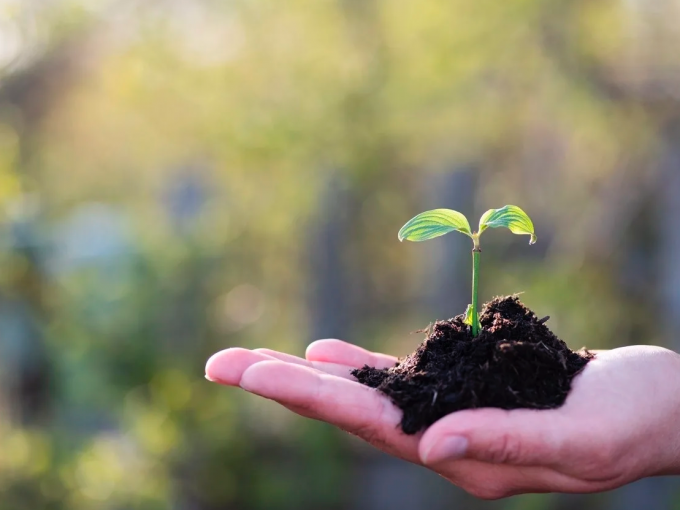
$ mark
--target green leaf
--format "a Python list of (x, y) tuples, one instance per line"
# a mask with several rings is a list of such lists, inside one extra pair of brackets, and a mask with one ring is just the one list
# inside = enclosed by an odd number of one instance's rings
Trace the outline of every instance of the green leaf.
[(480, 234), (489, 227), (494, 228), (503, 227), (507, 227), (512, 233), (521, 235), (523, 234), (531, 236), (530, 240), (530, 244), (534, 244), (537, 239), (532, 221), (524, 211), (518, 207), (513, 205), (507, 205), (499, 209), (490, 209), (481, 217), (479, 225), (479, 232)]
[[(473, 309), (471, 304), (469, 304), (466, 309), (465, 313), (464, 324), (465, 324), (471, 327), (473, 326)], [(477, 316), (477, 322), (479, 325), (479, 319), (480, 313), (478, 313)]]
[(464, 324), (469, 325), (467, 326), (472, 326), (473, 322), (472, 306), (473, 305), (469, 304), (466, 309), (465, 314)]
[(407, 222), (399, 231), (398, 236), (400, 241), (407, 240), (417, 242), (428, 240), (448, 233), (454, 231), (458, 231), (471, 237), (473, 236), (468, 222), (464, 215), (456, 211), (448, 209), (435, 209), (419, 214)]

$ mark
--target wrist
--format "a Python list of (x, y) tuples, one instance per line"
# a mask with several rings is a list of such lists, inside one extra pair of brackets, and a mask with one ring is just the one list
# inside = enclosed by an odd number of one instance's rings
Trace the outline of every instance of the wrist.
[(648, 396), (657, 404), (659, 420), (658, 428), (654, 427), (647, 435), (656, 435), (655, 448), (650, 450), (658, 452), (656, 459), (650, 459), (650, 475), (680, 475), (680, 354), (670, 350), (659, 348), (658, 365), (657, 369), (665, 375), (664, 384), (657, 389), (657, 394)]

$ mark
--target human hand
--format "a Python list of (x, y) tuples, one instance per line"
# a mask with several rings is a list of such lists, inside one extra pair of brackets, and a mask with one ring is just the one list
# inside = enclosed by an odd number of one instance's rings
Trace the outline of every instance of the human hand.
[(661, 347), (633, 346), (600, 352), (573, 381), (572, 390), (563, 407), (551, 410), (506, 410), (488, 408), (460, 411), (442, 418), (423, 433), (411, 436), (403, 434), (398, 427), (402, 414), (385, 396), (356, 382), (349, 371), (366, 364), (380, 368), (392, 366), (398, 360), (391, 356), (371, 352), (338, 340), (320, 340), (309, 345), (305, 359), (266, 349), (249, 350), (237, 348), (224, 350), (211, 357), (206, 366), (206, 377), (217, 383), (240, 387), (252, 393), (274, 400), (300, 415), (328, 422), (361, 438), (387, 453), (427, 467), (476, 496), (485, 499), (495, 499), (528, 492), (595, 492), (608, 490), (647, 476), (680, 473), (680, 355)]

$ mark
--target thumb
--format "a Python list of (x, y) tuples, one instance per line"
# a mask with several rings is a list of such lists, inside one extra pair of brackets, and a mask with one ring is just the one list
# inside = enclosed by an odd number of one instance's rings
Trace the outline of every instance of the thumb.
[(419, 445), (419, 455), (423, 464), (430, 465), (463, 458), (497, 464), (547, 466), (563, 461), (569, 445), (566, 423), (556, 411), (519, 409), (509, 411), (486, 408), (455, 412), (432, 425), (424, 434)]

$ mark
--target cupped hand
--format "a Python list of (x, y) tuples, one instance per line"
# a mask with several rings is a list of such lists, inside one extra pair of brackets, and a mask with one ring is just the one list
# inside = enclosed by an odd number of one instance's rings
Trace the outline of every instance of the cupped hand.
[(306, 359), (267, 349), (227, 349), (212, 356), (206, 365), (206, 378), (217, 383), (235, 387), (275, 401), (300, 415), (330, 423), (363, 439), (383, 451), (406, 460), (426, 466), (472, 494), (485, 499), (494, 499), (529, 492), (594, 492), (612, 489), (642, 477), (666, 474), (680, 474), (680, 355), (666, 349), (649, 346), (633, 346), (600, 352), (573, 381), (572, 390), (562, 408), (551, 410), (504, 410), (487, 408), (461, 411), (446, 416), (418, 435), (405, 435), (398, 427), (402, 413), (382, 394), (355, 381), (349, 370), (366, 365), (389, 368), (397, 361), (395, 357), (371, 352), (338, 340), (320, 340), (307, 347)]

